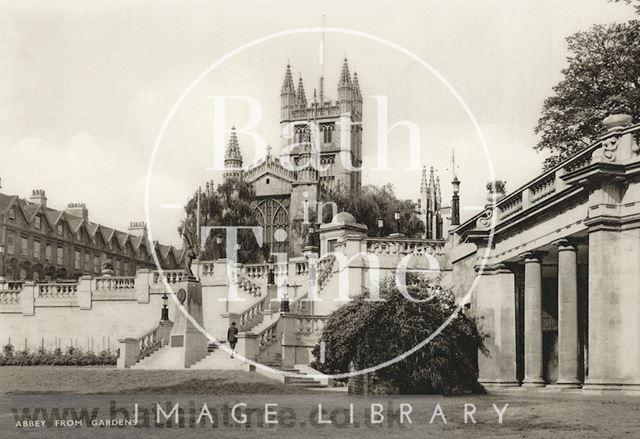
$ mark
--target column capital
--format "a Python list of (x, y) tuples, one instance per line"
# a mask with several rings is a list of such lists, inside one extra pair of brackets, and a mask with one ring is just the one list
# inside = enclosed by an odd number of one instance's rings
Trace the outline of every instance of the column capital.
[(529, 252), (522, 253), (519, 257), (525, 264), (530, 263), (541, 263), (543, 259), (548, 253), (549, 252), (541, 251), (527, 251)]
[(557, 246), (559, 251), (577, 251), (578, 245), (583, 244), (582, 240), (576, 238), (570, 237), (561, 238), (553, 242), (552, 245)]
[[(496, 263), (494, 264), (485, 264), (482, 270), (481, 274), (485, 275), (489, 275), (503, 273), (513, 273), (505, 264), (501, 263)], [(479, 274), (480, 274), (481, 265), (479, 264), (474, 266), (474, 271)]]

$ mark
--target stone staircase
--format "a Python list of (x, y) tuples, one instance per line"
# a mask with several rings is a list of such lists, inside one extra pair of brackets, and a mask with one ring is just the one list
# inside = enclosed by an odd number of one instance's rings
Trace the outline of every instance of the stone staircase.
[(208, 345), (208, 354), (189, 368), (192, 369), (228, 370), (241, 370), (245, 371), (249, 370), (249, 365), (242, 361), (236, 358), (231, 358), (229, 353), (225, 350), (219, 348), (216, 344), (212, 343)]
[(275, 359), (271, 362), (265, 363), (265, 365), (277, 370), (291, 374), (296, 374), (296, 376), (284, 376), (284, 383), (299, 387), (310, 388), (318, 388), (327, 387), (318, 380), (310, 377), (304, 372), (296, 368), (283, 368), (281, 355), (277, 355)]
[(150, 370), (171, 370), (184, 369), (184, 349), (179, 347), (164, 346), (148, 356), (131, 366), (131, 369)]

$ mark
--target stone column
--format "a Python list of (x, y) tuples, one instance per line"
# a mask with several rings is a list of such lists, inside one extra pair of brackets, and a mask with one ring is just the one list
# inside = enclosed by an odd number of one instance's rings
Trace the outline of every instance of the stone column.
[(542, 274), (541, 265), (542, 255), (537, 252), (529, 252), (523, 255), (525, 266), (525, 307), (524, 314), (525, 320), (524, 324), (525, 328), (524, 332), (525, 344), (525, 377), (523, 382), (523, 386), (544, 386), (543, 369), (542, 318)]
[(488, 351), (488, 355), (478, 352), (479, 382), (488, 387), (506, 387), (518, 385), (516, 378), (515, 299), (515, 275), (502, 264), (487, 266), (481, 271), (476, 267), (479, 277), (474, 294), (475, 305), (473, 310), (479, 318), (479, 328), (486, 335), (485, 346)]
[(578, 377), (579, 366), (578, 343), (577, 262), (577, 248), (568, 241), (563, 239), (557, 242), (558, 248), (558, 352), (559, 368), (557, 386), (578, 388), (580, 384)]

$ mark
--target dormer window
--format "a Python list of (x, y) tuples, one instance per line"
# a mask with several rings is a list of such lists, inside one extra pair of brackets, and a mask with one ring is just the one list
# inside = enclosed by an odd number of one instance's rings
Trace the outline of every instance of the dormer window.
[(39, 215), (38, 214), (35, 218), (35, 222), (34, 223), (35, 229), (40, 230), (41, 228), (41, 216)]
[(270, 182), (270, 178), (266, 178), (266, 184), (269, 184)]
[(15, 220), (16, 218), (16, 212), (14, 207), (11, 207), (8, 215), (10, 220)]
[(57, 227), (57, 235), (62, 236), (64, 236), (64, 228), (63, 224), (58, 224)]

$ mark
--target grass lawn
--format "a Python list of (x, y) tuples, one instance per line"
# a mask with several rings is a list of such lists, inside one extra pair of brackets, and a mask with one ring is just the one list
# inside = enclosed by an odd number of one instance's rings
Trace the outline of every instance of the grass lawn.
[[(442, 438), (451, 439), (474, 438), (640, 438), (640, 397), (618, 395), (594, 396), (546, 391), (523, 391), (484, 395), (468, 395), (448, 397), (430, 396), (357, 396), (325, 391), (309, 391), (277, 383), (258, 374), (229, 371), (143, 371), (106, 368), (42, 367), (2, 367), (0, 371), (0, 438), (33, 438), (82, 437), (103, 438), (141, 437), (274, 438), (278, 439), (328, 437), (353, 438)], [(25, 407), (33, 411), (36, 407), (57, 408), (73, 407), (77, 410), (99, 408), (98, 419), (108, 418), (111, 405), (133, 412), (134, 403), (154, 416), (156, 403), (162, 404), (167, 411), (177, 402), (184, 411), (186, 421), (183, 426), (154, 425), (152, 421), (136, 426), (102, 428), (89, 426), (29, 429), (15, 428), (15, 413), (21, 413)], [(244, 402), (254, 413), (249, 425), (223, 424), (223, 411), (238, 402)], [(206, 421), (200, 424), (189, 420), (189, 413), (199, 413), (204, 403), (219, 415), (213, 425)], [(279, 425), (265, 425), (255, 421), (263, 418), (265, 404), (278, 404)], [(380, 404), (384, 407), (385, 421), (377, 425), (369, 424), (371, 404)], [(401, 404), (411, 404), (411, 422), (400, 424), (397, 415)], [(315, 421), (319, 403), (326, 412), (325, 419), (332, 417), (334, 424), (318, 425)], [(474, 422), (464, 423), (465, 404), (474, 404)], [(439, 403), (447, 424), (437, 415), (433, 424), (429, 423)], [(501, 410), (508, 403), (501, 425), (493, 404)], [(346, 421), (351, 403), (354, 407), (354, 424)], [(286, 410), (293, 413), (293, 420), (288, 425), (283, 421)]]
[(59, 367), (49, 366), (17, 367), (0, 367), (0, 393), (26, 393), (115, 394), (174, 394), (178, 393), (187, 394), (257, 394), (307, 393), (306, 390), (283, 384), (265, 377), (261, 374), (236, 371), (212, 370), (122, 370), (111, 367)]

